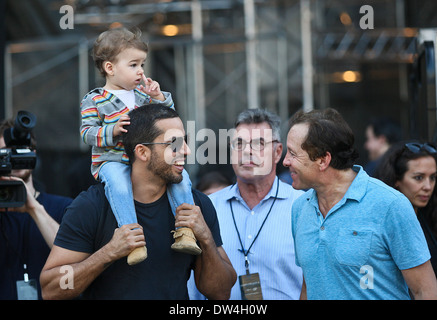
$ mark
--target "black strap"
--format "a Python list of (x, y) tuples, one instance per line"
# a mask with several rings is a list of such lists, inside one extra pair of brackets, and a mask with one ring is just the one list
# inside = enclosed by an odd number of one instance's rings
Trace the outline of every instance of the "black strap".
[(279, 187), (279, 178), (277, 178), (277, 188), (273, 203), (272, 204), (260, 228), (254, 239), (246, 252), (244, 248), (238, 228), (236, 223), (232, 205), (232, 198), (230, 202), (230, 207), (234, 224), (239, 240), (241, 247), (241, 251), (244, 255), (245, 259), (245, 262), (246, 274), (249, 274), (249, 263), (248, 258), (247, 258), (250, 251), (250, 250), (258, 237), (267, 219), (274, 205), (277, 198)]

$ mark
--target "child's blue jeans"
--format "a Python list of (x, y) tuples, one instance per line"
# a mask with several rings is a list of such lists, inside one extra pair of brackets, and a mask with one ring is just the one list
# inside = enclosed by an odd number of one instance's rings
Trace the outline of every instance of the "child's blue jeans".
[[(106, 162), (99, 170), (99, 178), (104, 183), (105, 193), (117, 221), (119, 227), (126, 224), (137, 223), (137, 219), (133, 197), (131, 178), (131, 166), (117, 162)], [(194, 204), (191, 188), (191, 182), (188, 174), (185, 169), (183, 172), (183, 180), (178, 184), (169, 184), (167, 190), (168, 199), (173, 213), (175, 215), (177, 206), (183, 203)]]

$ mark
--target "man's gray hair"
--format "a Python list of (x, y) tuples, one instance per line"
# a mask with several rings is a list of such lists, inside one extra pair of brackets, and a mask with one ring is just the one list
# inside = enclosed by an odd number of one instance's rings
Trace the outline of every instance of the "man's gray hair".
[(280, 141), (280, 131), (281, 121), (279, 116), (271, 112), (264, 109), (247, 109), (239, 114), (235, 123), (234, 128), (241, 124), (254, 124), (267, 123), (271, 127), (272, 131), (272, 136), (273, 140), (277, 140)]

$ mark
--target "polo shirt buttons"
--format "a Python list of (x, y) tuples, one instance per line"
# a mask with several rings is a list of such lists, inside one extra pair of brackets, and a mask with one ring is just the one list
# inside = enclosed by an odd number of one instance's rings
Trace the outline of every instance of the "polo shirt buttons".
[(319, 230), (319, 237), (320, 245), (325, 245), (326, 243), (326, 239), (328, 235), (326, 231), (325, 233), (325, 227), (326, 226), (322, 225)]

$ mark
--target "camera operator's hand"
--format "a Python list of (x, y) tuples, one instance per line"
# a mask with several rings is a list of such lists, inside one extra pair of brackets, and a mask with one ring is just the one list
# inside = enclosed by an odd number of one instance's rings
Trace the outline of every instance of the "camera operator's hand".
[[(59, 224), (48, 214), (43, 205), (40, 204), (36, 199), (37, 192), (35, 190), (32, 183), (26, 183), (20, 178), (12, 176), (0, 176), (0, 180), (9, 181), (18, 181), (22, 182), (25, 186), (27, 193), (27, 198), (25, 203), (23, 207), (8, 208), (8, 211), (20, 212), (24, 213), (28, 213), (35, 222), (37, 226), (44, 238), (49, 247), (51, 248), (53, 244), (56, 235), (59, 228)], [(5, 211), (5, 209), (1, 208), (1, 211)]]
[(37, 193), (36, 193), (35, 189), (30, 187), (20, 178), (13, 176), (2, 176), (1, 175), (0, 180), (7, 181), (18, 181), (23, 183), (26, 189), (27, 194), (27, 198), (26, 202), (23, 207), (8, 208), (8, 211), (25, 212), (29, 213), (30, 214), (32, 213), (39, 208), (43, 206), (37, 201), (35, 197)]

